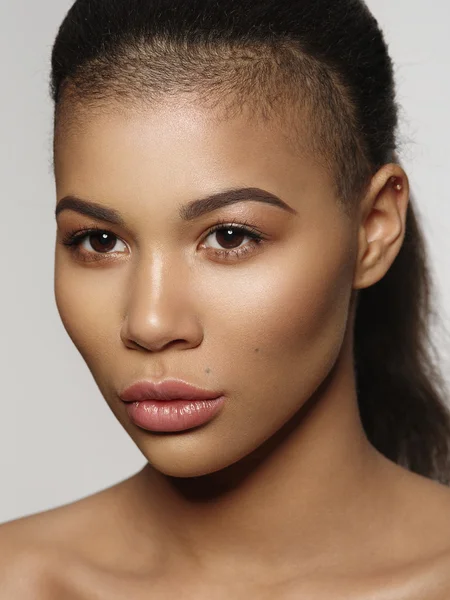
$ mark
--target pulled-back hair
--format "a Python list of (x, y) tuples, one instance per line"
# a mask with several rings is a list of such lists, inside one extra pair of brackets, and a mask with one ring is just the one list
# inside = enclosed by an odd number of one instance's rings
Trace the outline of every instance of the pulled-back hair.
[[(398, 118), (392, 62), (381, 30), (362, 0), (206, 0), (76, 0), (60, 27), (52, 52), (51, 93), (55, 106), (55, 133), (60, 122), (71, 121), (70, 102), (87, 109), (122, 101), (154, 104), (172, 94), (192, 94), (207, 107), (222, 105), (229, 115), (250, 106), (254, 118), (268, 119), (275, 115), (290, 115), (289, 131), (299, 131), (306, 120), (312, 132), (309, 149), (333, 175), (338, 201), (349, 216), (375, 173), (384, 163), (397, 162), (396, 141)], [(433, 290), (424, 238), (411, 197), (407, 210), (405, 240), (391, 268), (377, 284), (359, 291), (354, 330), (354, 363), (360, 414), (368, 439), (384, 456), (420, 474), (445, 483), (450, 483), (450, 417), (445, 401), (447, 387), (438, 366), (438, 356), (430, 335)], [(301, 108), (301, 112), (289, 112), (288, 108)]]

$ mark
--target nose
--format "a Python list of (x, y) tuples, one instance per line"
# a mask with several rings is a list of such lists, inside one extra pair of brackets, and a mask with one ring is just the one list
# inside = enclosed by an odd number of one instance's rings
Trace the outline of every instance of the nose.
[(182, 266), (170, 260), (168, 255), (163, 256), (159, 254), (150, 261), (140, 265), (133, 274), (133, 279), (126, 295), (126, 306), (124, 318), (121, 330), (121, 339), (126, 346), (132, 348), (142, 348), (154, 352), (161, 351), (170, 345), (178, 344), (184, 348), (194, 347), (200, 344), (202, 337), (202, 332), (196, 311), (191, 303), (192, 296), (190, 286), (191, 276), (187, 265)]

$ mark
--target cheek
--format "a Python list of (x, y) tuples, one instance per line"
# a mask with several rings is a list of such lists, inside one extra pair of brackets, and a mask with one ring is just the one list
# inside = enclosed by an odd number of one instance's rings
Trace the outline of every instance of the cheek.
[(235, 361), (229, 362), (230, 370), (238, 365), (246, 365), (245, 373), (251, 378), (262, 376), (265, 381), (272, 373), (275, 378), (283, 371), (292, 374), (293, 367), (304, 373), (316, 369), (331, 367), (335, 360), (345, 334), (351, 293), (352, 269), (343, 249), (326, 252), (322, 249), (317, 252), (300, 248), (282, 255), (270, 265), (262, 261), (243, 275), (230, 274), (214, 283), (215, 298), (210, 305), (215, 307), (211, 326), (215, 333), (209, 337), (216, 346), (216, 356), (221, 350)]
[(108, 368), (108, 355), (114, 356), (113, 345), (117, 350), (117, 341), (121, 341), (118, 318), (115, 314), (115, 304), (114, 293), (117, 283), (112, 286), (113, 278), (103, 277), (93, 269), (79, 268), (63, 264), (57, 258), (55, 264), (55, 299), (60, 317), (67, 333), (87, 364), (89, 368), (98, 363), (103, 364)]

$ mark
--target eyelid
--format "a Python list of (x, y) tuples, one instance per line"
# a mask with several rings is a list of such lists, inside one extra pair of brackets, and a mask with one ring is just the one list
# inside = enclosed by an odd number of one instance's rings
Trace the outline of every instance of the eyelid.
[(207, 232), (204, 237), (206, 237), (217, 230), (228, 227), (232, 227), (237, 229), (246, 230), (251, 233), (253, 233), (262, 237), (263, 235), (261, 231), (245, 220), (237, 222), (231, 220), (223, 219), (219, 219), (214, 226), (211, 226)]
[(125, 243), (127, 243), (111, 230), (104, 227), (100, 227), (96, 225), (90, 226), (75, 228), (66, 233), (62, 238), (62, 244), (66, 246), (73, 246), (80, 243), (91, 234), (100, 233), (108, 233), (119, 239)]

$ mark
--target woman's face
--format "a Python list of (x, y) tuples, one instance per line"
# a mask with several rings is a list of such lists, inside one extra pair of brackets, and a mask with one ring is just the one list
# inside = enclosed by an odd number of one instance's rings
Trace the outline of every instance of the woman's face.
[[(68, 209), (59, 211), (55, 263), (55, 292), (58, 309), (67, 332), (87, 364), (112, 411), (151, 464), (165, 474), (184, 477), (215, 472), (247, 456), (282, 427), (316, 391), (340, 355), (346, 330), (356, 253), (354, 224), (339, 209), (330, 175), (308, 155), (296, 155), (277, 123), (258, 123), (243, 115), (227, 120), (216, 119), (219, 114), (179, 99), (153, 109), (112, 106), (109, 110), (79, 112), (77, 127), (60, 131), (54, 160), (58, 202), (69, 195), (117, 212), (123, 223), (115, 224)], [(225, 403), (213, 419), (199, 428), (161, 434), (133, 424), (118, 393), (138, 379), (158, 380), (179, 378), (196, 386), (224, 393)], [(280, 198), (288, 208), (260, 201), (253, 193), (244, 194), (242, 200), (184, 220), (178, 208), (200, 198), (235, 188), (259, 188)], [(93, 227), (110, 232), (102, 247), (100, 235), (85, 238), (78, 247), (62, 244), (68, 234)], [(262, 239), (258, 243), (238, 226), (256, 231)], [(212, 233), (216, 224), (235, 225)]]

